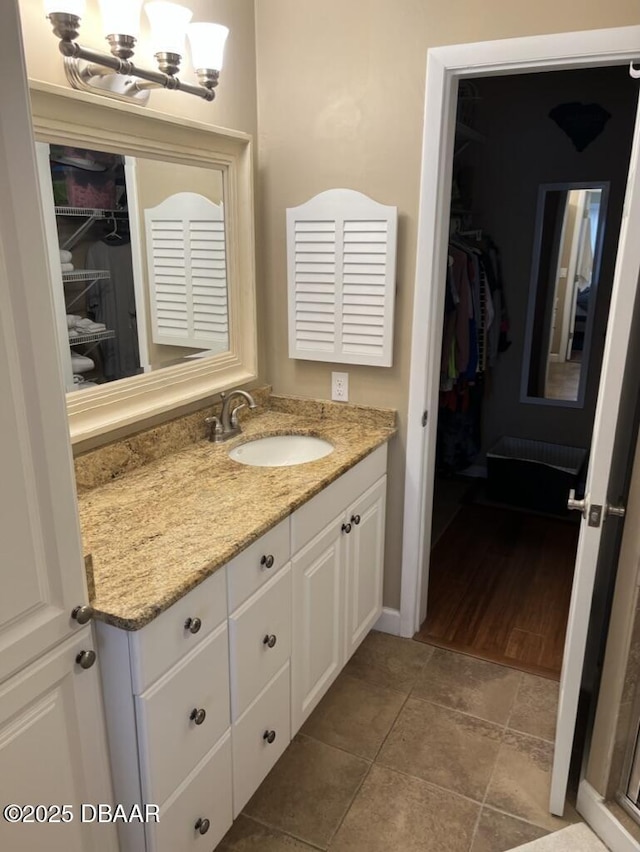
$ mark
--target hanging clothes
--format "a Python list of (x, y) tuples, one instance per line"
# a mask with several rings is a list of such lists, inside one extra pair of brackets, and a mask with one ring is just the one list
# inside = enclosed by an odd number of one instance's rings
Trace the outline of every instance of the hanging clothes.
[(88, 298), (88, 307), (97, 322), (104, 323), (107, 328), (115, 331), (116, 338), (101, 342), (104, 376), (109, 381), (135, 375), (140, 372), (140, 365), (137, 329), (135, 295), (131, 251), (131, 245), (124, 241), (118, 244), (108, 244), (102, 241), (97, 241), (90, 246), (87, 253), (87, 267), (94, 269), (102, 269), (110, 271), (110, 278), (100, 280), (91, 288)]
[(508, 338), (509, 323), (504, 296), (497, 247), (487, 238), (472, 242), (457, 236), (452, 238), (449, 248), (440, 384), (440, 406), (438, 426), (437, 462), (440, 472), (453, 473), (469, 466), (480, 452), (482, 404), (486, 385), (485, 378), (500, 353), (510, 345)]

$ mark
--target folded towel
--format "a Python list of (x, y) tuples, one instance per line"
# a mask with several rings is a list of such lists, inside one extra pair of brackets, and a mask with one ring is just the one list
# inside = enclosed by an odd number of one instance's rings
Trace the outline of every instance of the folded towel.
[(70, 251), (61, 249), (59, 253), (60, 255), (60, 263), (68, 263), (72, 262), (72, 254)]
[(67, 325), (68, 329), (74, 328), (77, 323), (83, 318), (78, 315), (66, 315)]
[(61, 263), (62, 272), (70, 272), (74, 271), (74, 266), (71, 262)]
[(88, 318), (79, 319), (75, 324), (75, 329), (82, 333), (104, 331), (106, 328), (105, 324), (94, 322)]
[(75, 352), (71, 352), (71, 363), (73, 374), (79, 374), (84, 373), (94, 369), (95, 365), (93, 359)]
[(79, 332), (74, 328), (72, 328), (68, 330), (68, 335), (69, 339), (79, 337)]
[(74, 390), (85, 389), (97, 386), (97, 382), (87, 381), (81, 376), (79, 375), (73, 375), (74, 386)]

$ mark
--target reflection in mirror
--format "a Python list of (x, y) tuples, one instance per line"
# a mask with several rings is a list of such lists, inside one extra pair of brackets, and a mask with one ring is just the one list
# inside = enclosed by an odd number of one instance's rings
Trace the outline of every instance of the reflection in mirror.
[(607, 209), (608, 183), (542, 185), (539, 192), (534, 259), (533, 263), (523, 367), (523, 401), (575, 406), (583, 406)]
[(52, 277), (66, 390), (79, 391), (165, 367), (225, 352), (229, 349), (228, 292), (222, 170), (101, 152), (77, 147), (38, 143), (40, 173), (49, 227)]

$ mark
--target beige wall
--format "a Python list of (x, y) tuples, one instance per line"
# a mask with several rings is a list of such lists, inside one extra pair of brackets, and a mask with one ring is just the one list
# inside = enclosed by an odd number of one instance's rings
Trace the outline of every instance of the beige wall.
[(256, 0), (256, 24), (259, 132), (259, 243), (266, 247), (262, 261), (266, 297), (265, 334), (268, 341), (266, 375), (277, 392), (329, 397), (331, 365), (290, 360), (287, 353), (285, 211), (325, 189), (343, 186), (362, 191), (382, 203), (398, 205), (400, 218), (394, 366), (390, 369), (349, 367), (351, 401), (397, 407), (400, 415), (400, 434), (391, 446), (384, 605), (399, 607), (406, 423), (424, 97), (426, 54), (430, 46), (566, 31), (637, 24), (638, 12), (636, 0), (586, 0), (579, 4), (542, 0), (534, 4), (515, 3), (511, 0), (470, 0), (446, 3), (405, 0), (393, 4), (386, 0), (325, 0), (311, 3), (298, 0)]

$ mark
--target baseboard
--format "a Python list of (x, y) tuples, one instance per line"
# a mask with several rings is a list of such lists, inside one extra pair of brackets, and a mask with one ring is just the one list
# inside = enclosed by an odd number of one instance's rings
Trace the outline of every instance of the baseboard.
[(576, 807), (578, 812), (607, 847), (614, 852), (638, 852), (638, 844), (631, 835), (606, 807), (603, 798), (587, 781), (583, 780), (579, 787)]
[(398, 636), (400, 635), (400, 625), (401, 621), (400, 616), (400, 611), (398, 610), (384, 607), (381, 615), (375, 625), (373, 629), (393, 635)]

